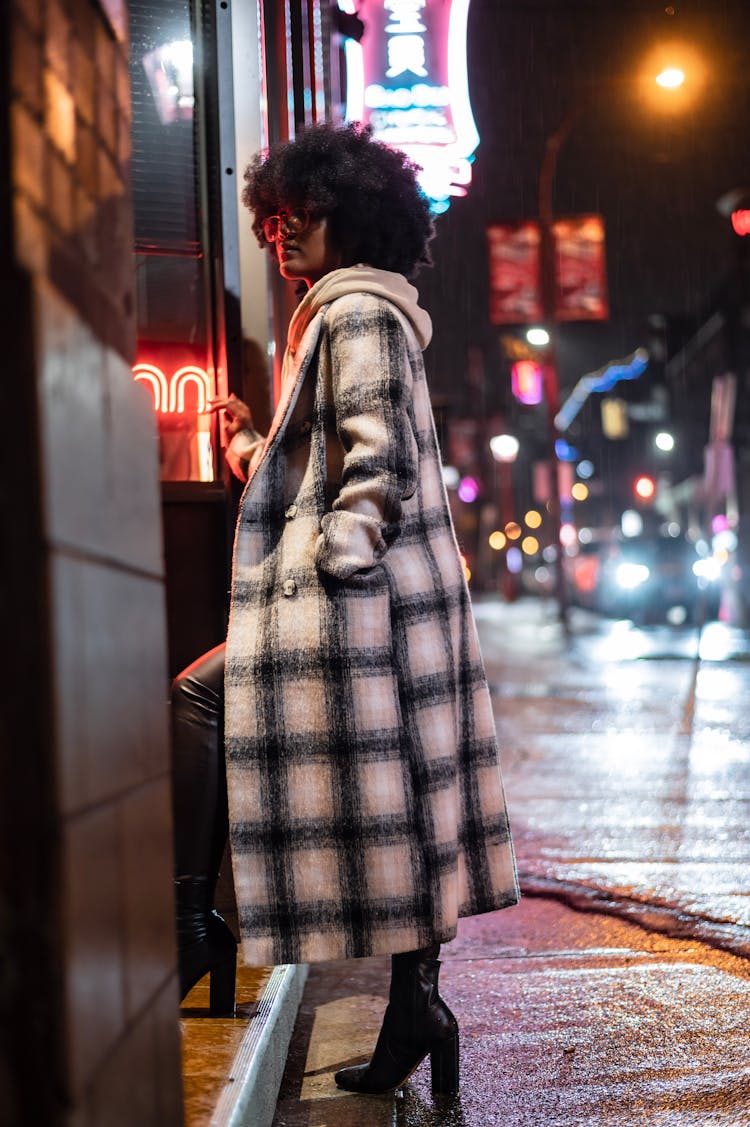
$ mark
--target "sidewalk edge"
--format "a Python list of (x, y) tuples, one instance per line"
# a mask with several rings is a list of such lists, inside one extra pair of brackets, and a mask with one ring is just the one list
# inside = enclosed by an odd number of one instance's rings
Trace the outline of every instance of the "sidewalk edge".
[(258, 1003), (258, 1011), (250, 1022), (233, 1062), (227, 1080), (210, 1121), (211, 1127), (271, 1127), (290, 1042), (308, 971), (307, 965), (289, 965), (276, 966)]

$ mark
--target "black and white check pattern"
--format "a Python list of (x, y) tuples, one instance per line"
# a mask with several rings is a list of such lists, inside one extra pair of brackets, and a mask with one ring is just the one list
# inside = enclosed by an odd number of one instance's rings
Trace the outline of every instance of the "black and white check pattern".
[(244, 493), (237, 524), (226, 670), (226, 738), (232, 857), (245, 960), (254, 965), (318, 961), (410, 950), (453, 937), (458, 917), (486, 912), (517, 902), (518, 893), (492, 713), (467, 590), (447, 503), (421, 353), (408, 317), (381, 296), (355, 291), (324, 306), (308, 325), (294, 359), (294, 390), (287, 410)]

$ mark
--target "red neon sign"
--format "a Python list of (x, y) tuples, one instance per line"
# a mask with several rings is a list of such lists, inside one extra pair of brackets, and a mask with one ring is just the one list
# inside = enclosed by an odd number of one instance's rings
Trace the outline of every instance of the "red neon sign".
[(191, 364), (179, 367), (168, 380), (160, 366), (140, 361), (132, 369), (135, 380), (147, 384), (152, 391), (155, 411), (161, 414), (184, 414), (186, 410), (186, 389), (192, 385), (197, 390), (195, 410), (197, 414), (204, 414), (207, 410), (209, 401), (213, 393), (212, 379), (204, 368)]

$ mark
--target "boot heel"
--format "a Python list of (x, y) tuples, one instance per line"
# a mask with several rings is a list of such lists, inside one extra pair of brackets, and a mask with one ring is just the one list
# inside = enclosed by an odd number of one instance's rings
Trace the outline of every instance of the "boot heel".
[(230, 951), (210, 969), (210, 1016), (235, 1016), (236, 966), (236, 951)]
[(457, 1031), (453, 1036), (442, 1042), (430, 1052), (432, 1095), (455, 1095), (459, 1089), (459, 1036)]

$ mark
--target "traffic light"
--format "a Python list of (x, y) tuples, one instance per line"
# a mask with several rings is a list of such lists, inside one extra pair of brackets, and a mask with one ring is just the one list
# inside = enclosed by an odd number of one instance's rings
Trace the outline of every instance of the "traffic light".
[(641, 475), (635, 479), (633, 486), (633, 491), (637, 499), (647, 503), (653, 501), (656, 490), (656, 485), (654, 479), (647, 475)]

